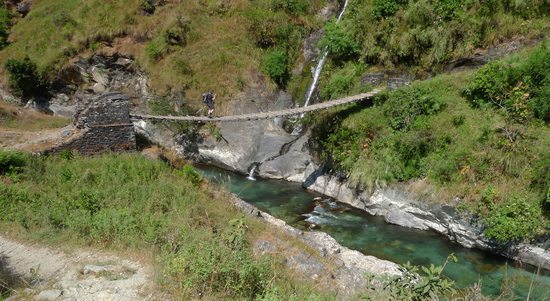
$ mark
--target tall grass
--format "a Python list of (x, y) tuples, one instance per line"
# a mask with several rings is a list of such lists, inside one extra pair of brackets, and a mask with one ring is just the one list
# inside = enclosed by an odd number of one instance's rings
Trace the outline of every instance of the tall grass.
[(0, 223), (4, 225), (18, 225), (27, 235), (37, 239), (68, 244), (84, 244), (107, 248), (149, 250), (159, 257), (165, 276), (165, 289), (184, 299), (205, 297), (215, 299), (259, 299), (277, 292), (275, 300), (289, 298), (293, 294), (304, 296), (312, 291), (306, 285), (303, 289), (290, 286), (292, 278), (271, 259), (252, 256), (250, 241), (266, 227), (259, 222), (246, 218), (224, 198), (228, 196), (210, 188), (190, 166), (177, 171), (162, 162), (148, 160), (136, 154), (125, 154), (88, 158), (74, 156), (46, 157), (27, 157), (25, 167), (11, 170), (0, 179)]
[(16, 106), (4, 103), (0, 101), (0, 128), (12, 130), (38, 131), (40, 130), (56, 128), (60, 128), (69, 124), (70, 120), (64, 117), (52, 116), (36, 112), (22, 110)]

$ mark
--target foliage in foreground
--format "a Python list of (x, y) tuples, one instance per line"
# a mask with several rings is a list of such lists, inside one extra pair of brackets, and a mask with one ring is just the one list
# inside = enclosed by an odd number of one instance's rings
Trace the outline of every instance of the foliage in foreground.
[(449, 261), (457, 262), (457, 258), (452, 253), (442, 266), (436, 266), (432, 264), (430, 267), (422, 267), (414, 266), (409, 263), (404, 264), (399, 270), (403, 275), (381, 280), (372, 277), (368, 280), (367, 291), (365, 298), (367, 300), (378, 300), (382, 299), (419, 301), (424, 300), (438, 300), (442, 297), (449, 296), (456, 292), (453, 281), (448, 279), (442, 275), (444, 269)]
[(181, 171), (173, 169), (159, 161), (150, 161), (138, 155), (109, 155), (93, 158), (85, 158), (68, 154), (52, 157), (31, 157), (12, 152), (0, 151), (5, 173), (0, 179), (0, 222), (21, 226), (29, 235), (40, 239), (87, 244), (118, 248), (157, 249), (168, 277), (165, 281), (173, 292), (179, 292), (184, 296), (209, 296), (221, 299), (259, 299), (265, 296), (275, 296), (274, 300), (287, 300), (291, 295), (304, 296), (309, 294), (308, 288), (288, 285), (284, 280), (289, 278), (278, 275), (273, 261), (252, 256), (248, 241), (254, 230), (262, 227), (256, 222), (245, 218), (231, 205), (217, 200), (200, 188), (204, 184), (194, 169), (188, 166)]

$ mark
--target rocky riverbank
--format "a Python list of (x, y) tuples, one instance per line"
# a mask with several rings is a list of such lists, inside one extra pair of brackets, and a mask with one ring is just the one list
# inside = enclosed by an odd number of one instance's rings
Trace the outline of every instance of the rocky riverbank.
[(517, 243), (499, 244), (483, 236), (483, 225), (468, 213), (459, 212), (454, 205), (429, 204), (416, 199), (402, 187), (377, 189), (372, 193), (358, 190), (347, 182), (325, 174), (315, 176), (313, 181), (304, 184), (307, 189), (321, 193), (374, 215), (383, 216), (386, 222), (405, 227), (423, 230), (432, 230), (441, 234), (467, 248), (476, 248), (489, 251), (517, 261), (550, 270), (550, 237), (539, 238), (534, 244)]
[[(239, 143), (239, 135), (245, 135), (241, 128), (223, 126), (221, 131), (230, 133), (231, 140), (219, 141), (216, 145), (225, 145), (221, 147), (206, 143), (200, 139), (194, 142), (187, 140), (182, 143), (173, 138), (168, 138), (157, 126), (141, 121), (135, 124), (135, 129), (154, 142), (177, 150), (179, 154), (188, 157), (194, 157), (195, 160), (245, 174), (251, 169), (245, 167), (255, 165), (255, 174), (263, 178), (278, 179), (302, 183), (305, 188), (328, 196), (374, 215), (383, 216), (388, 223), (410, 228), (435, 231), (467, 248), (475, 248), (492, 252), (520, 262), (550, 270), (550, 237), (539, 238), (534, 244), (517, 243), (499, 244), (483, 236), (483, 225), (471, 215), (459, 212), (456, 208), (458, 203), (446, 205), (426, 203), (406, 191), (405, 187), (381, 188), (371, 193), (361, 190), (344, 180), (326, 174), (322, 166), (315, 163), (310, 151), (310, 136), (307, 132), (292, 139), (290, 134), (284, 142), (279, 140), (280, 150), (274, 157), (263, 154), (262, 158), (271, 158), (260, 162), (256, 160), (225, 160), (222, 158), (250, 158), (252, 152), (258, 154), (257, 148), (265, 149), (264, 140), (270, 140), (270, 135), (260, 135), (263, 139), (251, 139), (245, 143)], [(244, 146), (257, 143), (256, 147), (249, 148)], [(192, 148), (181, 146), (193, 144)]]
[(396, 276), (401, 274), (399, 266), (392, 262), (365, 255), (359, 252), (340, 245), (336, 240), (324, 232), (310, 231), (301, 231), (270, 215), (258, 209), (252, 205), (234, 196), (233, 203), (248, 215), (260, 219), (272, 227), (274, 227), (290, 237), (301, 241), (315, 253), (308, 253), (298, 249), (281, 251), (277, 242), (262, 240), (256, 242), (254, 248), (255, 253), (263, 254), (292, 253), (286, 259), (287, 266), (322, 283), (336, 287), (335, 292), (341, 299), (353, 296), (364, 290), (367, 283), (366, 279), (367, 275), (382, 276)]

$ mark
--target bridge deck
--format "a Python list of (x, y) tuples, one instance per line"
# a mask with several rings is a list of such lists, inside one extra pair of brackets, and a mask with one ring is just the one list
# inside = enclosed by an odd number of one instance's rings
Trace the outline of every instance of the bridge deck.
[(370, 99), (380, 92), (380, 90), (373, 90), (373, 91), (330, 101), (316, 104), (310, 106), (276, 111), (237, 115), (208, 118), (207, 116), (160, 116), (152, 115), (130, 114), (131, 119), (154, 119), (163, 120), (186, 121), (204, 121), (229, 122), (246, 121), (268, 119), (285, 116), (297, 115), (309, 112), (327, 109), (332, 107)]

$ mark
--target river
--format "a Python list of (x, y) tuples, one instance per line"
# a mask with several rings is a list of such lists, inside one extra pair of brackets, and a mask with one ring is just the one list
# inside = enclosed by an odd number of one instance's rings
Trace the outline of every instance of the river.
[(531, 267), (518, 267), (516, 263), (503, 257), (479, 250), (465, 248), (448, 240), (435, 232), (416, 230), (388, 224), (381, 218), (332, 200), (327, 197), (307, 191), (299, 184), (282, 181), (259, 179), (255, 181), (247, 180), (245, 176), (214, 168), (201, 166), (199, 169), (205, 177), (215, 183), (224, 187), (244, 200), (297, 228), (307, 230), (312, 228), (329, 234), (343, 245), (369, 255), (401, 264), (408, 262), (415, 265), (442, 265), (449, 254), (453, 253), (458, 258), (458, 262), (447, 264), (444, 274), (455, 281), (456, 285), (461, 288), (481, 282), (483, 294), (495, 296), (499, 294), (503, 286), (514, 284), (513, 290), (520, 299), (525, 300), (531, 286), (531, 294), (532, 300), (550, 300), (550, 273), (546, 272), (536, 275), (536, 270)]

